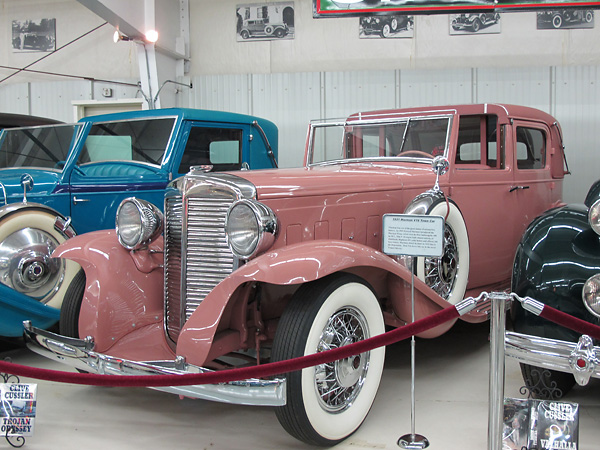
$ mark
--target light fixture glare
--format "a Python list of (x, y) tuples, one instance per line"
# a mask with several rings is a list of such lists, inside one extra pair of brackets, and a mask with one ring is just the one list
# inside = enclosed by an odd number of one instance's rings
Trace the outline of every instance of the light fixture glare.
[(159, 36), (157, 31), (155, 30), (148, 30), (145, 35), (147, 41), (151, 43), (153, 43), (157, 42)]

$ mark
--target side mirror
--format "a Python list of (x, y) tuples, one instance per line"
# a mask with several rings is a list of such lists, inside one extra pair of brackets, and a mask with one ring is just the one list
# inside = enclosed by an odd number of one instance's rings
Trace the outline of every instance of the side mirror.
[(435, 184), (433, 188), (434, 191), (440, 191), (439, 184), (439, 177), (447, 173), (449, 169), (449, 161), (445, 157), (441, 156), (436, 156), (431, 163), (432, 169), (436, 176)]
[(21, 176), (20, 183), (24, 193), (23, 202), (23, 203), (27, 203), (27, 197), (26, 199), (27, 192), (32, 190), (34, 185), (34, 181), (32, 176), (26, 173)]

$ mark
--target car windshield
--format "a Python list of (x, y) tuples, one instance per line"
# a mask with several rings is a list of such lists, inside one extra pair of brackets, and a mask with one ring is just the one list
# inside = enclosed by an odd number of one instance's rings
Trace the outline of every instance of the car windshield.
[(0, 139), (0, 168), (21, 167), (36, 167), (61, 171), (73, 142), (82, 125), (77, 124), (58, 124), (48, 126), (13, 128), (3, 130)]
[(379, 119), (336, 121), (329, 121), (311, 124), (311, 134), (309, 158), (309, 164), (317, 164), (352, 159), (370, 159), (393, 158), (430, 163), (433, 157), (446, 154), (448, 143), (452, 116), (446, 116), (405, 117), (394, 119)]
[(146, 163), (154, 165), (160, 165), (175, 124), (175, 118), (159, 118), (98, 123), (93, 124), (87, 137), (78, 159), (78, 165), (108, 161), (133, 161)]

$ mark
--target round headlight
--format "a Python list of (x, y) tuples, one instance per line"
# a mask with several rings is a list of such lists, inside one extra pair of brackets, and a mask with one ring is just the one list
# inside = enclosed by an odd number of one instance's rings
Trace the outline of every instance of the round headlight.
[(277, 221), (273, 212), (267, 206), (253, 200), (241, 200), (236, 202), (230, 207), (227, 215), (225, 227), (228, 245), (235, 256), (241, 259), (247, 259), (265, 250), (273, 244), (277, 228)]
[(589, 311), (596, 317), (600, 317), (600, 274), (596, 274), (588, 279), (585, 283), (583, 288), (582, 295), (583, 300), (584, 304)]
[(589, 208), (588, 215), (588, 221), (591, 227), (596, 233), (600, 235), (600, 200), (598, 200)]
[(162, 231), (163, 216), (156, 206), (147, 201), (135, 198), (127, 198), (121, 202), (118, 208), (116, 218), (116, 231), (119, 242), (126, 248), (130, 250), (136, 250), (146, 245), (156, 238)]

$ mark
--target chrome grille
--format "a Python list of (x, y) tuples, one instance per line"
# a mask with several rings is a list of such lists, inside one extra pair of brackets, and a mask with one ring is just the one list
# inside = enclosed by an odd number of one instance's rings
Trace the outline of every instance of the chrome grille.
[(165, 198), (165, 219), (164, 242), (165, 262), (164, 266), (165, 288), (165, 323), (167, 334), (172, 340), (176, 340), (182, 325), (180, 320), (181, 276), (181, 259), (182, 225), (183, 210), (182, 209), (182, 195)]
[(165, 204), (165, 327), (168, 336), (173, 343), (177, 342), (181, 328), (204, 299), (217, 285), (233, 271), (237, 263), (227, 244), (224, 226), (228, 207), (239, 197), (232, 189), (211, 189), (209, 185), (190, 183), (181, 195), (167, 196)]
[(221, 196), (215, 198), (189, 198), (187, 202), (187, 248), (184, 256), (185, 264), (185, 306), (183, 310), (183, 321), (187, 320), (197, 307), (219, 282), (232, 272), (234, 267), (234, 258), (228, 247), (224, 230), (226, 213), (234, 198), (225, 198)]

